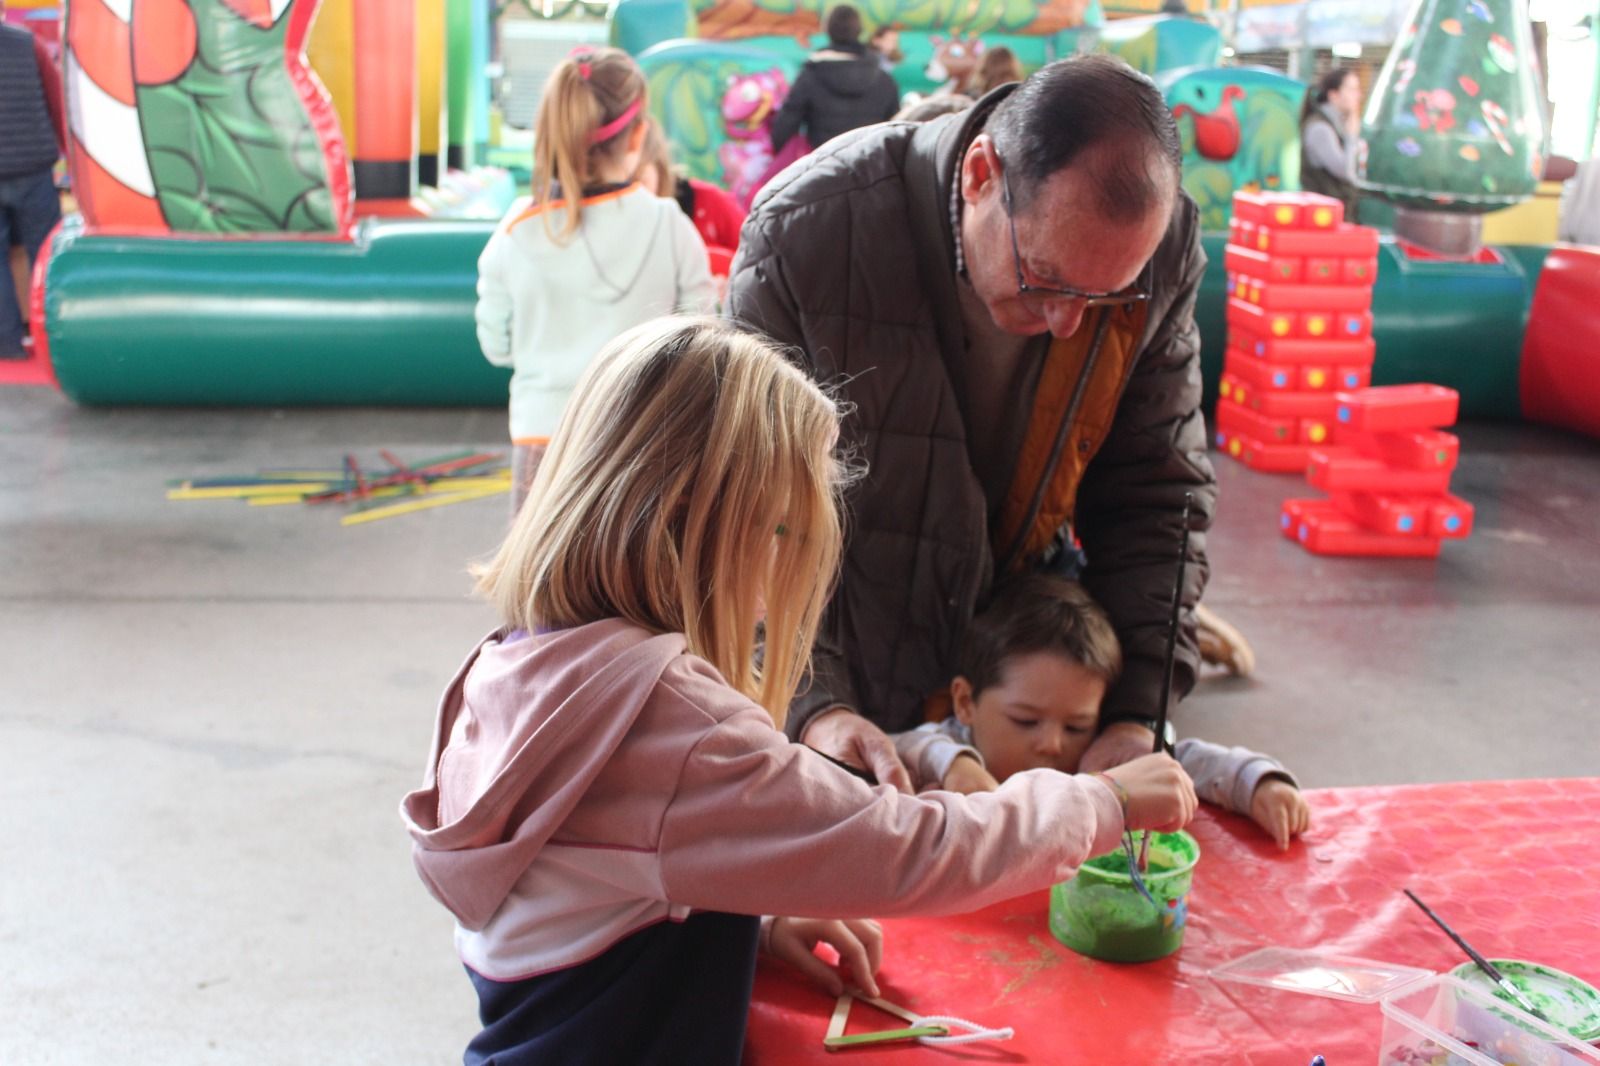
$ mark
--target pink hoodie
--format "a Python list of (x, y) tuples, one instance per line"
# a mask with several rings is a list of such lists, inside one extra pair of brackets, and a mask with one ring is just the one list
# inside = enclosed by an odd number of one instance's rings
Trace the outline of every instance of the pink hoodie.
[(491, 635), (473, 651), (443, 696), (424, 785), (402, 802), (417, 868), (430, 890), (457, 918), (456, 944), (466, 965), (491, 980), (517, 980), (584, 962), (644, 926), (701, 911), (829, 917), (890, 916), (967, 911), (1069, 878), (1086, 858), (1115, 848), (1124, 824), (1116, 794), (1102, 779), (1043, 770), (1016, 774), (996, 792), (971, 796), (942, 792), (907, 797), (886, 786), (871, 787), (783, 736), (760, 706), (733, 690), (707, 662), (686, 652), (681, 634), (655, 635), (621, 620), (509, 641)]

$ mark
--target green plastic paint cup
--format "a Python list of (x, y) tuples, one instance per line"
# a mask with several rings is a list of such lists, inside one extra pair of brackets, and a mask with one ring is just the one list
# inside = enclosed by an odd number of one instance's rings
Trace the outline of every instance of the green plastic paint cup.
[[(1171, 834), (1155, 834), (1151, 839), (1148, 868), (1142, 876), (1151, 899), (1138, 892), (1130, 875), (1126, 854), (1121, 850), (1085, 862), (1074, 879), (1052, 887), (1048, 925), (1053, 935), (1072, 950), (1095, 959), (1119, 962), (1142, 962), (1162, 958), (1180, 949), (1188, 914), (1187, 897), (1201, 850), (1193, 837), (1182, 831)], [(1136, 852), (1144, 834), (1134, 834)]]

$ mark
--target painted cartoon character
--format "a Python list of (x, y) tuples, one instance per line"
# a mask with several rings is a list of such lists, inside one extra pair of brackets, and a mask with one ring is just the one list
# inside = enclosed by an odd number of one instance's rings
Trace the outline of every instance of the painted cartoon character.
[(928, 79), (941, 85), (940, 92), (970, 93), (974, 78), (986, 49), (976, 33), (963, 37), (958, 33), (949, 38), (934, 36), (930, 39), (934, 47), (933, 57), (924, 70)]
[(1241, 128), (1234, 101), (1243, 99), (1246, 95), (1244, 89), (1236, 85), (1228, 85), (1223, 88), (1221, 102), (1209, 113), (1203, 113), (1185, 104), (1179, 104), (1171, 110), (1176, 120), (1188, 115), (1193, 122), (1195, 148), (1204, 159), (1220, 162), (1230, 161), (1238, 150), (1241, 139)]
[[(331, 104), (304, 61), (304, 42), (319, 0), (142, 0), (138, 3), (75, 5), (68, 7), (64, 69), (70, 127), (69, 162), (82, 213), (91, 225), (158, 233), (172, 231), (218, 234), (283, 231), (343, 232), (350, 223), (347, 165)], [(228, 57), (223, 70), (210, 66), (218, 55)]]
[(722, 113), (727, 140), (718, 151), (723, 173), (722, 183), (746, 210), (761, 187), (783, 167), (808, 153), (810, 149), (802, 136), (793, 137), (775, 158), (771, 148), (770, 131), (772, 120), (788, 95), (789, 85), (781, 70), (773, 69), (730, 77), (722, 103)]

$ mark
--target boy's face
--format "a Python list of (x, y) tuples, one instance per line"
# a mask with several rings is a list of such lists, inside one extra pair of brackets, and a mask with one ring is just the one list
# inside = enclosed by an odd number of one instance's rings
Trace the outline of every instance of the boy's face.
[(952, 683), (952, 699), (956, 716), (972, 729), (974, 745), (982, 755), (990, 773), (999, 781), (1025, 769), (1046, 768), (1073, 773), (1093, 739), (1106, 686), (1103, 680), (1078, 663), (1054, 652), (1042, 651), (1009, 657), (1001, 664), (999, 680), (974, 698), (970, 682), (958, 676)]

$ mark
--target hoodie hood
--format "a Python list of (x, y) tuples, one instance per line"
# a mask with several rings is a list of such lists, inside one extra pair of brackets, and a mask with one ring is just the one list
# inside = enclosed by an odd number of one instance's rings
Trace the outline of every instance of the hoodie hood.
[(806, 68), (835, 95), (845, 97), (859, 97), (865, 95), (875, 84), (883, 72), (882, 66), (874, 56), (868, 54), (863, 46), (857, 45), (853, 50), (845, 46), (831, 45), (825, 49), (814, 53), (807, 61)]
[(499, 632), (480, 642), (457, 673), (441, 700), (424, 785), (404, 798), (401, 813), (412, 839), (414, 864), (431, 893), (468, 929), (479, 930), (490, 920), (537, 855), (571, 813), (629, 731), (669, 663), (686, 650), (682, 634), (652, 635), (622, 620), (613, 619), (544, 635), (512, 637)]

